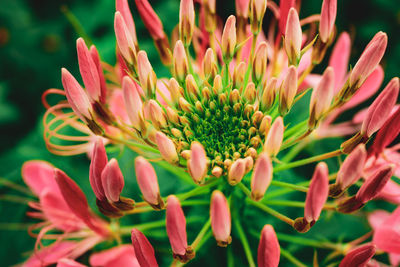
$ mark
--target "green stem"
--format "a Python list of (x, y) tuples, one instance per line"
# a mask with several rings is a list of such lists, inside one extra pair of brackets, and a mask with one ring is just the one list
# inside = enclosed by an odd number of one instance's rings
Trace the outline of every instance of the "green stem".
[(249, 199), (246, 199), (247, 202), (252, 205), (264, 211), (277, 218), (290, 225), (291, 226), (293, 226), (294, 222), (292, 219), (282, 214), (275, 210), (270, 208), (263, 204)]
[(334, 151), (323, 154), (308, 158), (300, 160), (285, 164), (280, 165), (274, 168), (274, 173), (276, 173), (285, 170), (290, 169), (304, 165), (306, 165), (314, 162), (323, 160), (337, 156), (341, 155), (342, 153), (343, 152), (339, 149)]
[(71, 12), (67, 6), (63, 5), (62, 7), (61, 5), (61, 11), (67, 19), (74, 29), (76, 33), (84, 39), (87, 46), (90, 47), (93, 43), (91, 39), (84, 29), (83, 27), (76, 16)]
[(29, 196), (35, 196), (29, 189), (25, 187), (11, 181), (7, 179), (0, 177), (0, 184), (18, 191)]
[(170, 164), (170, 163), (163, 161), (159, 161), (154, 163), (169, 171), (175, 175), (179, 178), (187, 183), (192, 185), (195, 186), (194, 182), (193, 181), (187, 173), (182, 170), (182, 169)]
[(232, 250), (232, 246), (229, 246), (227, 250), (227, 267), (234, 267), (234, 258)]
[(296, 266), (301, 267), (307, 267), (307, 265), (306, 265), (301, 262), (296, 258), (288, 251), (284, 249), (281, 246), (280, 251), (282, 256), (283, 256), (289, 261)]
[(305, 203), (301, 201), (282, 200), (268, 200), (261, 202), (265, 204), (265, 205), (278, 206), (296, 207), (304, 207), (305, 205)]
[(307, 139), (304, 141), (299, 143), (292, 147), (288, 153), (281, 159), (281, 161), (286, 163), (289, 162), (297, 156), (310, 142), (309, 139)]
[(273, 181), (275, 180), (271, 181), (271, 185), (287, 188), (303, 192), (307, 192), (308, 190), (308, 188), (303, 186), (298, 185), (284, 182), (278, 181)]
[(213, 182), (204, 186), (200, 186), (195, 188), (190, 191), (177, 195), (178, 199), (181, 201), (194, 196), (203, 194), (208, 192), (210, 188), (219, 183), (220, 183), (220, 180), (217, 180)]
[(304, 131), (303, 129), (306, 125), (308, 128), (308, 119), (307, 119), (303, 121), (290, 128), (284, 132), (284, 138), (286, 139), (290, 137), (295, 134), (297, 134)]
[(317, 248), (330, 249), (337, 250), (340, 245), (328, 242), (317, 240), (315, 240), (299, 236), (288, 235), (283, 233), (277, 233), (277, 236), (279, 240), (297, 244), (309, 246)]
[(136, 228), (141, 231), (145, 231), (150, 229), (165, 226), (166, 221), (165, 220), (161, 220), (159, 221), (151, 222), (140, 224), (128, 226), (126, 226), (119, 228), (119, 233), (122, 235), (130, 235), (133, 228)]
[(181, 205), (184, 206), (190, 206), (205, 205), (209, 205), (210, 203), (210, 201), (208, 200), (188, 200), (181, 202)]
[(251, 191), (241, 182), (237, 184), (238, 188), (240, 189), (244, 192), (247, 197), (251, 198)]
[(250, 247), (247, 239), (243, 229), (238, 219), (236, 218), (234, 221), (235, 227), (237, 231), (246, 255), (248, 262), (249, 267), (256, 267), (255, 262), (254, 262)]
[(203, 228), (202, 228), (197, 236), (191, 245), (192, 249), (196, 251), (196, 247), (198, 246), (200, 242), (203, 238), (209, 229), (211, 225), (211, 221), (209, 218), (208, 221), (204, 224)]

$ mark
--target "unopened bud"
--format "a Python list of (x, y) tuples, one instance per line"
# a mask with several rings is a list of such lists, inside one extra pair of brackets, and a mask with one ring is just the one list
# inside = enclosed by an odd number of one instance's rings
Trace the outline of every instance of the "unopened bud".
[(264, 146), (264, 151), (268, 153), (269, 155), (273, 157), (277, 155), (279, 151), (282, 144), (284, 131), (284, 126), (282, 117), (279, 117), (274, 120), (266, 138), (266, 140)]
[(188, 62), (187, 57), (184, 46), (181, 40), (178, 40), (176, 43), (173, 54), (174, 75), (178, 81), (182, 84), (184, 82), (185, 78), (188, 73)]
[(156, 86), (157, 78), (155, 73), (148, 59), (147, 54), (145, 51), (140, 51), (139, 50), (137, 62), (138, 60), (138, 75), (140, 83), (141, 86), (143, 90), (148, 98), (152, 98), (154, 95), (156, 91)]
[(261, 99), (261, 109), (266, 110), (267, 110), (272, 107), (275, 101), (277, 89), (277, 78), (273, 77), (274, 78), (269, 79), (267, 83), (266, 82), (264, 87), (263, 85), (263, 91)]
[(322, 42), (327, 43), (332, 35), (334, 30), (334, 26), (336, 17), (337, 9), (337, 0), (324, 0), (322, 5), (321, 12), (321, 17), (319, 27), (319, 32)]
[(211, 226), (213, 234), (216, 240), (218, 245), (222, 247), (226, 247), (229, 243), (230, 244), (232, 239), (230, 235), (231, 231), (231, 220), (230, 209), (227, 200), (221, 191), (216, 190), (212, 193), (210, 209)]
[(120, 195), (124, 186), (124, 179), (122, 173), (120, 169), (117, 161), (113, 158), (107, 164), (102, 172), (101, 176), (102, 184), (106, 198), (111, 202), (118, 202), (120, 198)]
[(179, 32), (180, 38), (186, 46), (190, 45), (192, 38), (195, 26), (195, 14), (194, 9), (193, 0), (181, 0), (180, 4), (179, 23)]
[(279, 108), (281, 114), (286, 114), (291, 108), (293, 104), (297, 91), (297, 70), (294, 66), (290, 66), (292, 67), (289, 67), (288, 72), (282, 84), (280, 89), (279, 100), (280, 103)]
[(300, 54), (302, 42), (302, 32), (298, 14), (295, 8), (291, 8), (288, 15), (285, 34), (284, 43), (285, 48), (289, 61), (293, 65), (297, 65), (300, 58)]
[(214, 49), (208, 48), (206, 51), (203, 62), (203, 73), (205, 77), (207, 80), (214, 79), (214, 78), (217, 73), (217, 66), (215, 60), (215, 56), (213, 50)]
[(252, 68), (253, 68), (253, 76), (255, 83), (259, 83), (263, 78), (267, 68), (267, 44), (266, 42), (262, 42), (258, 47), (256, 51), (254, 56)]
[(236, 20), (235, 16), (231, 15), (232, 16), (229, 16), (225, 24), (224, 29), (222, 35), (221, 48), (224, 59), (228, 60), (232, 59), (235, 53), (236, 41)]
[(150, 119), (152, 123), (157, 129), (164, 128), (167, 124), (167, 123), (164, 112), (160, 106), (155, 100), (151, 99), (148, 103), (148, 107)]
[(246, 162), (244, 159), (240, 158), (233, 162), (229, 169), (228, 176), (228, 181), (231, 186), (238, 184), (242, 179), (245, 174), (246, 168)]
[(175, 146), (171, 139), (168, 138), (165, 134), (161, 132), (157, 132), (156, 137), (156, 142), (159, 150), (161, 154), (166, 161), (170, 163), (175, 163), (178, 161), (178, 157)]
[(263, 152), (259, 156), (256, 161), (252, 177), (251, 184), (251, 195), (253, 200), (258, 201), (262, 199), (265, 193), (271, 182), (272, 178), (272, 171), (273, 169), (270, 157), (267, 153)]
[(255, 84), (253, 82), (249, 82), (246, 87), (244, 92), (244, 96), (248, 101), (249, 103), (253, 103), (255, 101), (257, 93), (255, 88)]
[(257, 254), (258, 254), (257, 258), (259, 267), (278, 267), (280, 259), (280, 247), (277, 236), (272, 225), (265, 225), (262, 230)]
[(267, 5), (267, 0), (251, 0), (250, 7), (250, 17), (251, 29), (253, 33), (253, 34), (257, 34), (260, 32), (262, 24), (263, 19), (266, 11)]
[(188, 161), (188, 169), (190, 174), (195, 182), (195, 183), (199, 184), (203, 182), (203, 180), (207, 173), (207, 160), (206, 153), (203, 147), (200, 143), (196, 142), (192, 142), (191, 147), (191, 155), (189, 160)]
[(247, 64), (246, 63), (242, 61), (236, 67), (234, 71), (232, 81), (233, 79), (233, 87), (231, 88), (237, 89), (241, 92), (243, 90), (242, 88), (244, 85), (244, 81), (247, 68)]

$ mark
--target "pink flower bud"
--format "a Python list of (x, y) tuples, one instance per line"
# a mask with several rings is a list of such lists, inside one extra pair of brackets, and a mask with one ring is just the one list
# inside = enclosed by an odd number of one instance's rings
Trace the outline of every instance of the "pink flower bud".
[(161, 154), (165, 160), (171, 163), (176, 163), (179, 159), (176, 150), (175, 146), (172, 140), (168, 138), (165, 134), (161, 132), (157, 132), (156, 137), (156, 142), (159, 150)]
[(158, 129), (165, 127), (167, 123), (166, 120), (164, 113), (162, 109), (158, 103), (153, 99), (151, 99), (148, 103), (148, 108), (150, 120), (151, 120), (153, 125)]
[(91, 116), (92, 108), (90, 102), (85, 92), (76, 79), (72, 76), (70, 72), (64, 68), (62, 68), (62, 82), (66, 95), (68, 101), (76, 115), (78, 115), (85, 123), (92, 119), (92, 114)]
[(135, 252), (136, 257), (138, 262), (141, 267), (158, 267), (158, 265), (155, 256), (154, 249), (148, 240), (144, 235), (143, 233), (138, 230), (139, 229), (133, 228), (131, 234), (131, 238), (132, 242)]
[(109, 201), (114, 202), (118, 202), (120, 198), (120, 195), (124, 186), (124, 179), (121, 171), (118, 164), (117, 160), (113, 158), (108, 163), (105, 167), (101, 175), (101, 178), (104, 191), (106, 197)]
[(334, 96), (340, 90), (343, 85), (346, 74), (347, 76), (349, 58), (350, 56), (351, 44), (351, 40), (349, 35), (346, 31), (340, 34), (334, 47), (329, 61), (329, 65), (334, 69), (335, 79), (335, 85)]
[(398, 135), (400, 132), (400, 109), (399, 109), (389, 117), (381, 128), (378, 132), (371, 147), (371, 151), (376, 154), (380, 154)]
[(385, 122), (390, 115), (394, 106), (396, 102), (399, 91), (399, 78), (396, 77), (391, 80), (385, 88), (370, 106), (368, 109), (366, 117), (364, 119), (361, 129), (361, 133), (366, 135), (368, 137), (372, 136)]
[(179, 24), (179, 30), (180, 38), (184, 43), (187, 47), (191, 42), (195, 26), (195, 14), (194, 9), (193, 0), (181, 0), (180, 3)]
[(144, 158), (144, 157), (140, 156), (135, 159), (135, 164), (136, 178), (144, 200), (153, 206), (156, 207), (162, 208), (164, 204), (160, 196), (159, 187), (157, 177), (154, 169), (150, 163)]
[(279, 101), (280, 106), (279, 107), (281, 113), (287, 113), (291, 108), (293, 104), (297, 91), (297, 70), (294, 66), (290, 66), (288, 70), (287, 74), (280, 88)]
[(230, 166), (228, 174), (228, 181), (230, 185), (234, 185), (238, 184), (246, 173), (246, 162), (244, 159), (240, 158), (239, 158)]
[(95, 143), (93, 150), (92, 156), (89, 173), (89, 180), (92, 188), (95, 194), (97, 199), (101, 200), (105, 200), (105, 195), (102, 183), (101, 175), (104, 169), (107, 164), (108, 160), (105, 148), (103, 142), (101, 138), (98, 138)]
[(281, 0), (279, 4), (279, 13), (280, 15), (279, 20), (279, 24), (280, 34), (283, 35), (285, 34), (286, 30), (287, 21), (288, 15), (290, 9), (295, 6), (295, 4), (296, 0)]
[(84, 265), (78, 262), (71, 259), (65, 258), (61, 258), (63, 259), (58, 260), (56, 267), (86, 267), (86, 265)]
[[(400, 222), (400, 207), (398, 207), (390, 214), (383, 211), (375, 211), (379, 214), (374, 214), (375, 220), (379, 220), (377, 226), (372, 225), (374, 230), (373, 239), (373, 243), (380, 249), (388, 253), (393, 254), (400, 254), (400, 245), (398, 241), (400, 237), (400, 233), (398, 229)], [(399, 264), (393, 264), (393, 266), (397, 266)]]
[(185, 256), (188, 246), (187, 242), (186, 225), (186, 220), (178, 198), (174, 195), (170, 195), (167, 199), (166, 218), (166, 227), (167, 233), (171, 246), (174, 256), (183, 258)]
[(183, 83), (187, 74), (188, 74), (188, 62), (184, 46), (181, 40), (178, 40), (176, 43), (173, 54), (174, 75), (180, 83)]
[(230, 237), (231, 229), (231, 220), (230, 209), (227, 200), (222, 192), (215, 190), (212, 194), (211, 200), (210, 211), (211, 225), (213, 233), (218, 245), (222, 247), (226, 247), (231, 241), (231, 235)]
[(266, 11), (267, 5), (267, 0), (251, 0), (250, 5), (250, 17), (251, 29), (253, 33), (258, 33), (261, 29), (263, 19)]
[(374, 255), (376, 250), (376, 249), (375, 245), (371, 244), (368, 244), (361, 246), (352, 250), (348, 253), (346, 255), (343, 259), (339, 265), (339, 267), (348, 267), (361, 266), (365, 266)]
[(236, 8), (236, 12), (237, 16), (243, 17), (244, 18), (248, 18), (249, 8), (250, 0), (236, 0), (235, 3)]
[(140, 51), (139, 50), (137, 62), (138, 60), (138, 75), (140, 83), (140, 85), (145, 93), (147, 97), (151, 97), (155, 94), (157, 78), (150, 63), (148, 59), (147, 54), (145, 51)]
[(276, 234), (272, 225), (265, 225), (262, 230), (259, 244), (258, 249), (258, 267), (278, 267), (280, 259), (280, 246)]
[(306, 198), (305, 205), (304, 213), (304, 217), (307, 222), (311, 224), (318, 220), (319, 216), (328, 197), (329, 185), (329, 172), (326, 163), (320, 162), (316, 167), (310, 185)]
[(129, 64), (136, 65), (136, 50), (134, 40), (132, 36), (127, 27), (123, 17), (120, 12), (117, 11), (115, 14), (114, 23), (114, 28), (118, 46), (120, 52), (123, 57)]
[(142, 130), (143, 120), (143, 112), (142, 110), (143, 106), (141, 98), (140, 98), (138, 86), (129, 76), (125, 76), (122, 81), (122, 85), (124, 100), (126, 111), (131, 122), (134, 127), (139, 130)]
[(225, 24), (222, 35), (221, 48), (223, 55), (224, 59), (229, 59), (233, 58), (235, 50), (236, 42), (236, 20), (235, 16), (231, 15), (232, 16), (229, 16)]
[(327, 43), (334, 30), (334, 26), (336, 17), (337, 9), (337, 0), (324, 0), (322, 6), (321, 13), (321, 17), (319, 27), (319, 32), (321, 40), (325, 43)]
[(165, 38), (164, 37), (165, 34), (163, 30), (163, 26), (161, 21), (153, 9), (148, 1), (149, 0), (135, 0), (136, 5), (140, 16), (142, 19), (145, 26), (154, 40)]
[(263, 78), (267, 68), (267, 44), (266, 42), (262, 42), (258, 47), (255, 53), (255, 54), (253, 62), (253, 75), (255, 83), (256, 83), (260, 82)]
[(367, 178), (363, 185), (361, 186), (356, 195), (356, 199), (363, 203), (365, 203), (376, 197), (382, 190), (386, 184), (394, 174), (394, 166), (392, 165), (387, 165), (389, 166), (384, 166), (377, 170), (372, 176)]
[(353, 69), (350, 75), (349, 82), (350, 86), (354, 86), (357, 88), (361, 86), (367, 78), (378, 65), (382, 58), (385, 52), (387, 45), (387, 37), (386, 33), (378, 32), (369, 43), (360, 57)]
[(88, 227), (97, 233), (104, 236), (108, 235), (109, 231), (103, 223), (93, 216), (91, 212), (86, 198), (83, 192), (75, 182), (62, 171), (58, 169), (55, 169), (54, 174), (55, 179), (62, 195), (66, 203), (70, 209), (72, 213), (82, 220)]
[(277, 155), (279, 151), (282, 144), (284, 131), (284, 125), (282, 117), (280, 117), (280, 116), (276, 118), (272, 124), (267, 136), (266, 139), (264, 146), (264, 151), (273, 157)]
[(333, 96), (334, 86), (334, 80), (335, 82), (333, 68), (329, 66), (325, 71), (320, 81), (313, 91), (311, 96), (310, 105), (310, 111), (309, 128), (315, 128), (318, 122), (324, 115), (328, 111), (330, 107)]
[(79, 38), (76, 43), (77, 49), (78, 59), (80, 72), (88, 94), (93, 101), (99, 101), (99, 97), (101, 93), (100, 80), (99, 75), (96, 64), (95, 64), (89, 51), (83, 39), (84, 38)]
[(99, 99), (100, 97), (100, 102), (104, 104), (106, 101), (107, 87), (106, 82), (101, 64), (101, 62), (99, 54), (95, 46), (93, 44), (90, 48), (90, 53), (93, 60), (97, 68), (98, 73), (100, 81), (100, 94)]
[(125, 22), (126, 26), (135, 45), (137, 45), (137, 40), (135, 24), (129, 7), (128, 0), (116, 0), (116, 11), (120, 12)]
[(367, 157), (367, 153), (364, 144), (360, 144), (347, 156), (342, 165), (341, 165), (336, 178), (336, 183), (342, 191), (346, 189), (355, 183), (362, 175)]
[(196, 142), (192, 142), (191, 145), (191, 156), (187, 163), (189, 172), (195, 182), (196, 183), (200, 184), (203, 180), (207, 173), (207, 160), (206, 153), (203, 147), (200, 143)]
[(256, 161), (251, 182), (251, 193), (253, 200), (258, 201), (262, 199), (265, 193), (271, 182), (272, 178), (272, 173), (273, 169), (270, 157), (267, 153), (263, 152), (258, 157)]
[(300, 58), (300, 54), (302, 42), (302, 31), (300, 23), (298, 14), (295, 8), (291, 8), (288, 15), (285, 34), (284, 44), (287, 55), (290, 62), (295, 65)]

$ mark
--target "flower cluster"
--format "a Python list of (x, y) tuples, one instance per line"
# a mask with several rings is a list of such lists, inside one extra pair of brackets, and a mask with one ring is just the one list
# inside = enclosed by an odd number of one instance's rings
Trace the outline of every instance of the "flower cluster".
[[(236, 16), (229, 16), (224, 24), (216, 14), (216, 0), (181, 0), (178, 24), (168, 39), (161, 21), (147, 0), (135, 0), (136, 7), (157, 48), (162, 64), (171, 71), (171, 78), (158, 78), (145, 51), (141, 50), (136, 34), (135, 25), (127, 0), (117, 0), (114, 24), (117, 47), (117, 63), (115, 67), (102, 62), (95, 46), (87, 47), (84, 38), (77, 39), (77, 55), (84, 89), (68, 70), (62, 68), (62, 83), (65, 90), (49, 89), (42, 97), (47, 110), (44, 117), (46, 145), (51, 152), (60, 155), (88, 154), (91, 160), (89, 179), (99, 211), (111, 220), (103, 220), (91, 211), (85, 196), (76, 183), (63, 172), (44, 162), (32, 161), (25, 164), (22, 173), (25, 181), (39, 199), (39, 203), (32, 203), (29, 215), (42, 220), (31, 231), (39, 230), (35, 252), (25, 264), (29, 266), (57, 264), (61, 266), (82, 266), (74, 260), (98, 244), (117, 241), (116, 245), (104, 251), (92, 253), (88, 262), (94, 266), (158, 266), (155, 250), (142, 230), (164, 226), (171, 246), (174, 267), (189, 262), (212, 233), (218, 246), (227, 247), (233, 242), (241, 242), (249, 267), (255, 265), (246, 234), (256, 231), (259, 238), (257, 256), (258, 266), (278, 266), (281, 254), (298, 266), (305, 266), (280, 247), (275, 225), (266, 224), (261, 231), (239, 215), (242, 211), (253, 208), (289, 225), (298, 232), (305, 233), (316, 224), (323, 210), (331, 210), (342, 213), (359, 212), (366, 203), (379, 197), (396, 204), (400, 204), (400, 186), (390, 177), (399, 174), (397, 144), (389, 147), (400, 133), (400, 110), (396, 104), (399, 88), (399, 78), (393, 78), (368, 108), (359, 112), (351, 121), (334, 123), (340, 114), (370, 98), (379, 88), (383, 79), (383, 71), (379, 64), (387, 47), (387, 35), (382, 32), (377, 33), (366, 47), (354, 67), (348, 71), (351, 42), (348, 33), (341, 33), (336, 41), (335, 23), (337, 4), (335, 0), (323, 0), (321, 13), (299, 20), (300, 4), (294, 0), (282, 1), (278, 5), (271, 0), (236, 0)], [(377, 249), (390, 253), (390, 262), (398, 266), (400, 253), (398, 224), (400, 219), (398, 209), (392, 214), (377, 210), (369, 216), (373, 231), (372, 241), (367, 242), (371, 234), (340, 246), (330, 243), (333, 252), (328, 260), (345, 255), (339, 266), (378, 266), (373, 257)], [(137, 182), (143, 203), (121, 196), (125, 180), (117, 160), (108, 158), (106, 146), (124, 145), (139, 154), (134, 161)], [(304, 208), (304, 216), (292, 219), (272, 208), (275, 202), (266, 199), (270, 185), (286, 188), (272, 193), (277, 197), (293, 191), (305, 192), (305, 201), (274, 201), (279, 205)], [(208, 218), (192, 243), (188, 242), (186, 227), (190, 222), (181, 207), (196, 205), (202, 201), (210, 207)], [(308, 144), (329, 137), (344, 137), (353, 135), (336, 150), (300, 160), (293, 160)], [(318, 161), (310, 181), (297, 184), (277, 180), (276, 173)], [(158, 162), (174, 174), (169, 179), (180, 179), (186, 184), (169, 195), (162, 196), (156, 172), (151, 162)], [(127, 215), (165, 210), (165, 220), (131, 227), (120, 225), (119, 219)], [(309, 109), (307, 117), (292, 121), (298, 103), (307, 103)], [(329, 171), (326, 159), (345, 156), (336, 172)], [(334, 43), (329, 64), (321, 74), (313, 73), (323, 60)], [(65, 95), (67, 99), (51, 106), (46, 99), (49, 94)], [(131, 235), (132, 245), (120, 245), (125, 234)], [(267, 10), (272, 11), (269, 25), (262, 24)], [(55, 240), (51, 246), (41, 247), (43, 239)], [(195, 7), (200, 11), (196, 24)]]

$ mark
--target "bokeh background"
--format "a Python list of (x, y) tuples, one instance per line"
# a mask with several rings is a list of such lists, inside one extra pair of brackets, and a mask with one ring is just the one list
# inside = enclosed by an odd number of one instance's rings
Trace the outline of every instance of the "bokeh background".
[[(81, 24), (88, 37), (96, 44), (103, 60), (113, 64), (115, 60), (115, 39), (113, 30), (114, 0), (0, 0), (0, 174), (0, 178), (14, 181), (21, 184), (20, 169), (24, 161), (31, 159), (39, 159), (48, 160), (74, 177), (86, 192), (90, 192), (87, 176), (89, 163), (85, 155), (73, 157), (62, 157), (53, 155), (46, 151), (42, 137), (42, 117), (44, 110), (40, 98), (42, 93), (49, 88), (61, 88), (60, 71), (61, 67), (66, 67), (74, 74), (78, 74), (78, 69), (75, 46), (75, 40), (79, 37), (77, 24)], [(338, 0), (337, 26), (339, 31), (349, 31), (352, 37), (353, 45), (351, 62), (353, 65), (365, 46), (375, 33), (381, 30), (387, 32), (389, 37), (389, 45), (383, 63), (385, 71), (385, 84), (391, 77), (399, 75), (400, 65), (400, 2), (396, 0)], [(26, 232), (27, 227), (32, 221), (24, 215), (28, 209), (24, 203), (25, 199), (4, 185), (0, 185), (0, 266), (7, 266), (21, 262), (24, 256), (32, 250), (34, 241)], [(163, 22), (168, 34), (178, 22), (179, 0), (149, 0)], [(136, 11), (133, 0), (131, 6), (137, 29), (138, 38), (142, 49), (147, 50), (151, 62), (159, 73), (166, 73), (157, 63), (158, 59), (153, 44)], [(303, 0), (300, 16), (304, 17), (319, 12), (322, 0)], [(224, 19), (234, 12), (234, 0), (217, 0), (218, 14)], [(133, 177), (132, 156), (127, 152), (122, 162), (123, 171)], [(171, 174), (159, 170), (159, 175), (167, 177)], [(329, 229), (329, 234), (334, 234), (334, 229)], [(92, 194), (89, 200), (93, 204)]]

